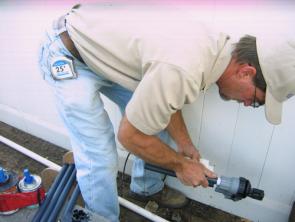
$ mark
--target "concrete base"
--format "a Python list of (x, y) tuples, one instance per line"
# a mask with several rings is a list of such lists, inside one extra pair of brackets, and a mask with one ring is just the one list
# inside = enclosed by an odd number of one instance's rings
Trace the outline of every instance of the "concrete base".
[(15, 222), (20, 221), (27, 222), (32, 221), (33, 218), (38, 209), (39, 208), (32, 209), (24, 208), (22, 209), (21, 209), (15, 213), (10, 215), (1, 215), (0, 218), (0, 222)]

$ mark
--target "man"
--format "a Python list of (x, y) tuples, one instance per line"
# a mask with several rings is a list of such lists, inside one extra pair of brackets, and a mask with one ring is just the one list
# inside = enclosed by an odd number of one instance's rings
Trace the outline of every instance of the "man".
[[(235, 46), (227, 34), (210, 32), (202, 25), (190, 19), (172, 16), (169, 11), (164, 12), (138, 11), (127, 8), (102, 8), (94, 6), (75, 6), (68, 15), (56, 21), (48, 32), (40, 54), (40, 66), (48, 83), (53, 87), (59, 112), (70, 135), (77, 172), (78, 182), (87, 207), (112, 221), (118, 221), (119, 211), (116, 186), (117, 164), (117, 155), (113, 128), (100, 96), (100, 92), (119, 105), (123, 116), (119, 129), (118, 137), (123, 146), (141, 159), (134, 159), (130, 189), (133, 197), (142, 199), (157, 198), (161, 205), (172, 207), (180, 207), (186, 204), (187, 200), (181, 193), (165, 186), (159, 174), (144, 170), (144, 160), (174, 171), (184, 185), (208, 187), (207, 177), (217, 177), (214, 173), (204, 167), (199, 161), (200, 155), (190, 138), (181, 113), (184, 104), (193, 102), (197, 98), (200, 91), (208, 89), (215, 81), (218, 85), (221, 96), (226, 99), (234, 99), (243, 103), (247, 106), (268, 103), (268, 92), (276, 87), (277, 82), (267, 82), (273, 78), (267, 75), (266, 82), (272, 84), (271, 89), (267, 87), (260, 69), (257, 54), (255, 37), (245, 36)], [(176, 143), (178, 152), (168, 147), (166, 130)], [(273, 114), (269, 114), (267, 118), (272, 119)]]

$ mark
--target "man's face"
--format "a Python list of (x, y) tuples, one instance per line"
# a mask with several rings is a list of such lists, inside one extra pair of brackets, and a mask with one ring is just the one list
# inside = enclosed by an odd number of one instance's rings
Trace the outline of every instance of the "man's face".
[(265, 93), (261, 90), (255, 86), (253, 79), (254, 78), (256, 74), (254, 75), (239, 75), (239, 73), (235, 73), (237, 74), (230, 75), (229, 77), (222, 79), (222, 81), (217, 82), (217, 83), (219, 87), (219, 93), (221, 97), (225, 100), (235, 100), (239, 102), (244, 104), (244, 106), (251, 106), (254, 102), (258, 102), (260, 105), (264, 104), (265, 98)]

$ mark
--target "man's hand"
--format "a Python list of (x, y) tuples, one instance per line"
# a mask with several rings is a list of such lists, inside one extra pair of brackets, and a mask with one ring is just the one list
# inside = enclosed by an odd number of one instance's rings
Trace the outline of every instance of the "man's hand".
[(178, 147), (178, 149), (179, 153), (186, 157), (192, 158), (191, 159), (196, 161), (200, 161), (200, 159), (201, 157), (199, 152), (193, 144), (189, 144), (191, 145), (182, 146)]
[(200, 155), (198, 151), (195, 146), (194, 146), (190, 137), (184, 121), (182, 115), (181, 111), (180, 110), (178, 111), (172, 115), (169, 123), (167, 127), (167, 129), (170, 135), (176, 143), (179, 153), (194, 160), (200, 161)]
[(178, 179), (185, 185), (191, 186), (195, 187), (200, 185), (204, 187), (208, 187), (208, 181), (206, 177), (215, 178), (218, 176), (213, 172), (206, 168), (204, 165), (197, 161), (189, 159), (184, 158), (183, 162), (182, 167), (176, 170), (176, 174)]

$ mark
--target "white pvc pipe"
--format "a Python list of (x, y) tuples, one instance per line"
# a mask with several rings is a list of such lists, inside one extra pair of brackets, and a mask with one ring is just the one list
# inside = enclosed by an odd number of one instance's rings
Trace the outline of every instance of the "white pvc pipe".
[[(14, 149), (41, 163), (49, 167), (58, 171), (62, 168), (58, 165), (33, 152), (22, 146), (17, 144), (10, 140), (0, 135), (0, 141), (5, 144)], [(131, 210), (152, 221), (157, 222), (168, 222), (168, 221), (144, 209), (121, 197), (119, 195), (118, 197), (119, 203), (123, 206)]]
[(19, 145), (8, 139), (0, 135), (0, 141), (9, 146), (20, 152), (37, 161), (55, 170), (59, 171), (61, 168), (60, 166), (33, 152), (24, 147)]
[(163, 218), (156, 215), (138, 206), (127, 200), (120, 197), (118, 197), (119, 199), (119, 203), (123, 206), (129, 209), (131, 209), (135, 212), (147, 218), (152, 221), (161, 222), (169, 222)]

